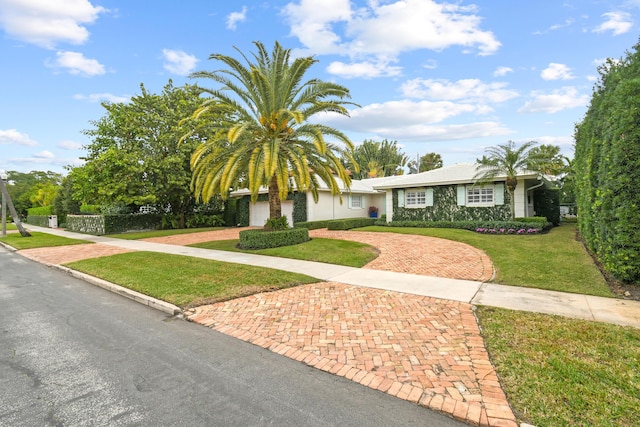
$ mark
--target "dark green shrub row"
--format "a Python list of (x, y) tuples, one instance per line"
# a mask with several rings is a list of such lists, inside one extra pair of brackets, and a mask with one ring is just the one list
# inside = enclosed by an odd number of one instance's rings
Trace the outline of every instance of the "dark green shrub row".
[(375, 225), (376, 219), (374, 218), (351, 218), (347, 219), (342, 219), (334, 220), (330, 221), (327, 228), (330, 230), (347, 230), (355, 228), (370, 226)]
[(48, 227), (49, 223), (49, 216), (47, 215), (35, 215), (29, 214), (26, 221), (29, 224), (42, 227)]
[(27, 209), (28, 215), (29, 216), (47, 216), (52, 215), (52, 206), (46, 206), (42, 207), (35, 207)]
[(575, 179), (579, 231), (587, 246), (597, 257), (607, 271), (619, 280), (630, 282), (640, 282), (640, 199), (638, 189), (640, 181), (640, 62), (640, 44), (636, 44), (621, 60), (609, 60), (599, 68), (600, 78), (594, 87), (590, 104), (584, 118), (575, 128), (575, 156), (573, 164)]
[(239, 235), (239, 247), (242, 249), (262, 249), (271, 248), (294, 245), (306, 242), (310, 240), (307, 228), (291, 228), (291, 229), (275, 231), (267, 231), (256, 229), (241, 231)]
[(548, 188), (544, 187), (544, 186), (534, 190), (534, 208), (537, 215), (546, 218), (546, 220), (556, 225), (560, 225), (560, 189)]
[(297, 222), (294, 225), (294, 227), (299, 228), (305, 228), (309, 230), (312, 230), (324, 228), (328, 228), (329, 222), (332, 220), (319, 220), (319, 221)]
[(537, 216), (535, 217), (518, 217), (513, 220), (516, 222), (520, 222), (530, 224), (534, 224), (539, 225), (543, 228), (548, 222), (552, 222), (553, 221), (549, 221), (546, 217), (542, 216)]
[[(552, 223), (546, 221), (543, 223), (539, 221), (533, 222), (511, 221), (393, 221), (387, 224), (388, 226), (397, 227), (432, 228), (443, 228), (462, 229), (480, 232), (487, 232), (482, 230), (497, 230), (497, 232), (491, 234), (524, 234), (516, 232), (519, 230), (528, 230), (535, 229), (540, 232), (545, 231), (553, 227)], [(512, 233), (509, 233), (509, 230), (516, 230)], [(504, 230), (502, 233), (500, 230)]]
[(330, 230), (346, 230), (354, 228), (369, 226), (377, 224), (378, 219), (370, 218), (351, 218), (347, 219), (322, 220), (316, 221), (294, 223), (296, 228), (304, 228), (311, 230), (326, 228)]
[(157, 229), (161, 221), (161, 215), (157, 214), (130, 214), (126, 215), (67, 215), (67, 230), (72, 231), (98, 235), (121, 233), (131, 231), (137, 231)]

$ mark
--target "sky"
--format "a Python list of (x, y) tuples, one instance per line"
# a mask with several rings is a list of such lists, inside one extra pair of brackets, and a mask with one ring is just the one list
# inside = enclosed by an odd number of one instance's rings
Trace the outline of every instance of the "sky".
[(356, 105), (350, 108), (350, 117), (323, 117), (319, 120), (345, 132), (356, 146), (367, 140), (394, 140), (411, 159), (432, 151), (441, 155), (445, 166), (463, 162), (475, 162), (489, 146), (530, 141), (561, 146), (562, 153), (572, 158), (574, 127), (585, 115), (598, 74), (598, 66), (608, 58), (619, 59), (638, 42), (640, 31), (640, 0), (480, 0), (476, 1), (392, 0), (281, 0), (237, 1), (219, 0), (147, 1), (101, 0), (0, 0), (0, 170), (66, 172), (68, 166), (80, 166), (90, 140), (82, 133), (107, 112), (101, 102), (125, 102), (140, 92), (140, 83), (151, 93), (160, 93), (170, 79), (176, 87), (188, 83), (214, 88), (214, 81), (189, 78), (191, 72), (220, 69), (220, 64), (208, 59), (211, 54), (236, 55), (255, 51), (254, 40), (272, 49), (275, 40), (298, 56), (314, 56), (317, 61), (304, 78), (318, 78), (347, 86)]

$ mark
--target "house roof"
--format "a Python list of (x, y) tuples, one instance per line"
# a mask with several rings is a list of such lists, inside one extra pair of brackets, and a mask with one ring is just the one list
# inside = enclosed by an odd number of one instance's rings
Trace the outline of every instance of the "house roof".
[[(352, 193), (359, 194), (375, 194), (381, 192), (373, 187), (374, 185), (378, 185), (399, 177), (394, 175), (394, 177), (374, 178), (359, 180), (352, 180), (351, 183), (350, 189), (347, 189), (343, 181), (339, 178), (335, 178), (339, 188), (340, 188), (342, 194)], [(231, 197), (238, 197), (248, 195), (250, 194), (249, 190), (245, 188), (231, 192)], [(330, 191), (330, 189), (324, 181), (318, 177), (319, 185), (318, 191)], [(260, 194), (264, 194), (268, 193), (268, 187), (261, 187), (259, 191)]]
[[(380, 190), (394, 188), (405, 188), (456, 184), (473, 183), (478, 172), (477, 165), (468, 163), (461, 163), (416, 174), (405, 175), (393, 177), (394, 179), (374, 184), (374, 188)], [(516, 175), (520, 178), (535, 178), (539, 175), (534, 172), (524, 170)], [(506, 175), (500, 175), (495, 178), (496, 181), (506, 180)]]

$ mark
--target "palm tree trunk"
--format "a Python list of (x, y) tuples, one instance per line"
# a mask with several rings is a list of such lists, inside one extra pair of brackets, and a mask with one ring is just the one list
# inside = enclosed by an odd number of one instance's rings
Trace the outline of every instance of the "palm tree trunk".
[(279, 193), (279, 188), (276, 176), (274, 175), (270, 178), (268, 193), (269, 201), (269, 205), (270, 219), (276, 219), (281, 217), (282, 215), (281, 201)]

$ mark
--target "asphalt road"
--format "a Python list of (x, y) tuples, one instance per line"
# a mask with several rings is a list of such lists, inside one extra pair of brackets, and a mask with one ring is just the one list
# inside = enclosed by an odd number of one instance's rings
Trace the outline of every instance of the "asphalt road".
[(464, 424), (410, 403), (315, 369), (201, 326), (174, 318), (83, 282), (55, 269), (47, 268), (0, 247), (0, 426), (259, 426), (460, 426)]

